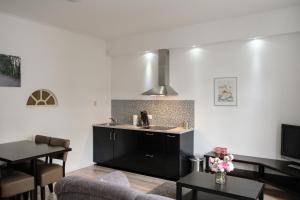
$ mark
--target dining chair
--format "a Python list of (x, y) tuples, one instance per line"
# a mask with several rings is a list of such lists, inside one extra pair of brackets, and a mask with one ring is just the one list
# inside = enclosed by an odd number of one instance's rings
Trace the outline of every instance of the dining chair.
[[(57, 182), (58, 181), (65, 176), (65, 169), (68, 152), (65, 152), (60, 154), (54, 155), (49, 158), (49, 163), (45, 163), (44, 165), (38, 165), (38, 184), (41, 188), (41, 200), (45, 200), (45, 187), (48, 186), (51, 193), (53, 193), (53, 183)], [(70, 140), (63, 139), (57, 138), (50, 138), (49, 146), (57, 146), (67, 148), (70, 146)], [(54, 161), (52, 160), (60, 160), (62, 161), (62, 165), (57, 164), (52, 162)]]
[(41, 135), (36, 135), (35, 138), (35, 143), (40, 144), (49, 144), (50, 142), (50, 137)]
[[(30, 196), (31, 200), (33, 199), (34, 183), (34, 177), (30, 175), (26, 174), (22, 172), (16, 171), (9, 169), (3, 169), (2, 167), (2, 171), (0, 179), (0, 199), (8, 199), (12, 197), (18, 197), (18, 200), (23, 193), (24, 197), (23, 199), (28, 199), (28, 193), (30, 193)], [(7, 172), (2, 172), (5, 170)]]
[[(45, 144), (49, 145), (50, 143), (50, 137), (42, 135), (36, 135), (35, 138), (35, 143), (38, 144)], [(44, 161), (40, 159), (38, 159), (38, 165), (41, 164), (48, 163), (48, 159), (50, 158), (46, 157)]]

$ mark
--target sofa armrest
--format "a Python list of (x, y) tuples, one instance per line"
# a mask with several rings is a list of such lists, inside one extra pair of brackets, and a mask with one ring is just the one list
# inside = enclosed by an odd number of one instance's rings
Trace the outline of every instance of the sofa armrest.
[(116, 185), (110, 183), (102, 182), (82, 177), (74, 176), (70, 176), (64, 178), (58, 182), (55, 186), (55, 192), (57, 196), (58, 200), (72, 200), (75, 196), (77, 200), (95, 199), (102, 200), (117, 200), (126, 199), (130, 200), (130, 199), (134, 200), (139, 193), (129, 188)]

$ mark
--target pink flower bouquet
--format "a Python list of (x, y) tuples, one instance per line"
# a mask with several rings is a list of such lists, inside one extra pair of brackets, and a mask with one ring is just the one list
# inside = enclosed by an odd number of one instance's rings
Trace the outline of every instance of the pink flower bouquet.
[(209, 159), (209, 163), (211, 171), (216, 172), (223, 172), (227, 173), (232, 171), (234, 170), (234, 166), (232, 162), (234, 158), (233, 155), (225, 155), (223, 159), (217, 158), (218, 157), (214, 158), (210, 157)]
[(234, 158), (233, 155), (223, 155), (225, 156), (221, 159), (217, 157), (215, 158), (210, 157), (209, 159), (209, 163), (211, 171), (214, 172), (215, 172), (215, 180), (217, 184), (225, 184), (226, 180), (226, 173), (230, 172), (234, 170), (234, 166), (232, 162)]

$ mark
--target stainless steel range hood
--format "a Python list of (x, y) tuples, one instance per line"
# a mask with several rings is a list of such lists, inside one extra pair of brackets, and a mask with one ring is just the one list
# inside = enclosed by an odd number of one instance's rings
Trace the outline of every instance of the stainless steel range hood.
[(169, 85), (169, 50), (167, 49), (159, 49), (158, 52), (158, 79), (159, 81), (158, 86), (155, 86), (151, 89), (143, 93), (142, 94), (142, 95), (157, 96), (175, 96), (179, 94)]

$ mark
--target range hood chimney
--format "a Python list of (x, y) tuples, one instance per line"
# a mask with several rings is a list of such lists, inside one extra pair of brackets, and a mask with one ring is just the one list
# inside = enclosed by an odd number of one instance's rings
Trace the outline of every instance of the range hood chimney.
[(151, 89), (143, 93), (142, 94), (142, 95), (157, 96), (175, 96), (179, 94), (169, 85), (169, 74), (170, 76), (169, 69), (169, 50), (167, 49), (159, 49), (158, 52), (158, 79), (159, 81), (158, 86), (155, 86)]

